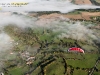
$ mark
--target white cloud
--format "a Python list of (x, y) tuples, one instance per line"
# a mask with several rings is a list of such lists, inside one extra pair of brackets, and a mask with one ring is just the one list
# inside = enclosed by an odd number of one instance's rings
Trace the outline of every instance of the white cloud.
[(4, 33), (0, 33), (0, 51), (10, 50), (8, 49), (12, 48), (12, 45), (10, 36)]
[[(32, 20), (34, 21), (33, 19), (29, 19), (28, 17), (22, 16), (21, 15), (20, 16), (19, 15), (10, 15), (10, 13), (9, 12), (5, 12), (5, 14), (1, 13), (1, 15), (0, 15), (0, 28), (6, 26), (6, 25), (12, 24), (12, 25), (17, 25), (18, 27), (25, 28), (25, 27), (31, 27), (33, 24)], [(7, 13), (8, 13), (8, 14)], [(6, 15), (7, 14), (7, 15)]]
[(93, 9), (96, 8), (100, 8), (99, 6), (87, 5), (76, 5), (69, 2), (71, 1), (67, 0), (1, 0), (0, 3), (4, 2), (2, 1), (9, 2), (16, 2), (14, 1), (19, 2), (24, 2), (22, 1), (27, 2), (30, 4), (20, 7), (2, 7), (2, 10), (0, 11), (59, 11), (63, 13), (66, 13), (72, 11), (76, 9), (91, 9), (89, 8)]

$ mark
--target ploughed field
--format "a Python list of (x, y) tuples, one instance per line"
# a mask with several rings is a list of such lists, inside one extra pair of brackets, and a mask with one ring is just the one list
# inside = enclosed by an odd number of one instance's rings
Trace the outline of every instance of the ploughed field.
[(91, 1), (89, 0), (72, 0), (72, 2), (76, 3), (74, 4), (80, 4), (78, 5), (85, 4), (92, 5)]
[(99, 21), (98, 18), (99, 16), (100, 18), (100, 10), (98, 9), (80, 9), (67, 13), (63, 13), (63, 14), (59, 12), (55, 11), (56, 12), (51, 12), (47, 11), (43, 12), (35, 12), (37, 13), (31, 12), (29, 15), (29, 16), (34, 17), (38, 16), (37, 17), (41, 20), (42, 18), (43, 20), (45, 19), (49, 20), (47, 19), (57, 19), (61, 17), (59, 16), (65, 17), (63, 18), (68, 18), (74, 20), (79, 20), (83, 21), (83, 20), (88, 21), (92, 21), (96, 22), (94, 21)]
[(71, 2), (79, 5), (100, 5), (100, 0), (70, 0)]

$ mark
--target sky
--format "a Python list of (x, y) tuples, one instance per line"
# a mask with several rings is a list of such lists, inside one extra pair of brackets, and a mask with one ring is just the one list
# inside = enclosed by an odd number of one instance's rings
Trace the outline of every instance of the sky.
[[(0, 0), (0, 4), (1, 2), (0, 6), (0, 10), (3, 11), (59, 11), (63, 13), (66, 13), (72, 11), (76, 9), (89, 9), (100, 8), (99, 6), (89, 5), (76, 5), (69, 2), (71, 1), (67, 0)], [(17, 7), (9, 5), (11, 6), (9, 8), (7, 4), (8, 3), (13, 3), (14, 2), (21, 2), (28, 3), (27, 5), (23, 5), (20, 7), (21, 6), (18, 7), (17, 5)], [(6, 3), (6, 7), (3, 6), (2, 3)]]

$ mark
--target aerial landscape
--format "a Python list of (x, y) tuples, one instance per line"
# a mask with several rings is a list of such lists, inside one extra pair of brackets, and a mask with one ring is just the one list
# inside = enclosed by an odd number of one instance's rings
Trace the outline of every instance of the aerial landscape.
[(3, 0), (8, 2), (6, 2), (6, 3), (1, 0), (0, 3), (0, 55), (0, 75), (100, 75), (100, 0), (21, 0), (25, 2), (29, 1), (28, 5), (21, 6), (20, 4), (14, 4), (15, 6), (10, 5), (10, 2), (14, 1), (12, 0)]

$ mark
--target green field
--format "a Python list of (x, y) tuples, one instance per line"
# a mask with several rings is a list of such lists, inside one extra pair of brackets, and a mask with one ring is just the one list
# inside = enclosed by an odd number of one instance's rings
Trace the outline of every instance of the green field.
[(100, 0), (94, 0), (99, 3), (100, 3)]
[[(5, 68), (6, 70), (4, 71), (5, 75), (22, 75), (26, 73), (28, 73), (31, 75), (67, 75), (65, 74), (72, 75), (88, 75), (89, 71), (93, 68), (97, 60), (100, 55), (98, 49), (99, 51), (99, 47), (94, 43), (89, 43), (88, 41), (74, 40), (76, 39), (66, 38), (57, 38), (56, 36), (62, 33), (60, 32), (53, 32), (52, 30), (48, 29), (41, 28), (39, 29), (26, 28), (25, 30), (21, 30), (20, 28), (13, 26), (7, 26), (3, 29), (16, 41), (14, 42), (18, 43), (18, 45), (14, 45), (16, 46), (11, 50), (16, 53), (16, 56), (11, 56), (13, 57), (12, 60), (6, 61), (5, 64), (6, 67)], [(76, 53), (68, 52), (68, 48), (73, 47), (82, 47), (80, 48), (84, 49), (85, 53), (81, 54), (83, 53), (74, 52)], [(26, 60), (30, 57), (35, 57), (35, 59), (30, 60)], [(94, 71), (94, 75), (99, 75), (100, 73)], [(100, 69), (100, 66), (99, 63), (97, 67)], [(17, 31), (13, 30), (16, 28), (19, 30)], [(29, 62), (31, 62), (30, 64), (26, 64)], [(11, 66), (14, 65), (16, 66)], [(11, 57), (10, 55), (9, 57)], [(27, 53), (28, 52), (30, 53)]]

